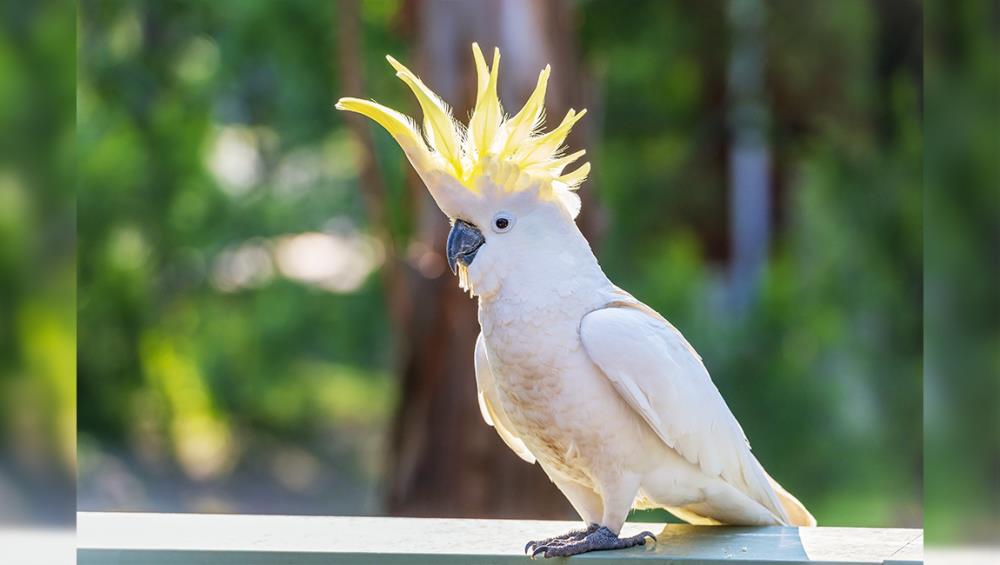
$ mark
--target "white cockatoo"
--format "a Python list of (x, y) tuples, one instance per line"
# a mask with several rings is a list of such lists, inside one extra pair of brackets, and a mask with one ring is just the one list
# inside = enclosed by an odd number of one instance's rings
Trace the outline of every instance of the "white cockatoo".
[(527, 544), (526, 551), (549, 557), (640, 545), (653, 534), (618, 537), (631, 508), (663, 508), (693, 524), (771, 525), (816, 525), (803, 505), (772, 479), (752, 454), (744, 432), (715, 387), (698, 353), (665, 318), (609, 281), (575, 222), (581, 201), (574, 191), (589, 173), (589, 163), (565, 172), (585, 151), (563, 155), (563, 143), (570, 129), (586, 112), (570, 110), (554, 130), (540, 132), (549, 66), (541, 71), (536, 88), (517, 115), (506, 117), (497, 96), (499, 50), (488, 67), (478, 45), (472, 46), (478, 77), (478, 98), (467, 127), (453, 119), (450, 108), (413, 73), (390, 56), (388, 60), (416, 96), (424, 115), (422, 127), (401, 113), (371, 101), (343, 97), (335, 107), (369, 116), (394, 137), (452, 225), (447, 244), (447, 261), (465, 289), (478, 299), (481, 330), (475, 349), (475, 370), (482, 417), (517, 455), (529, 463), (538, 463), (588, 525), (585, 529)]

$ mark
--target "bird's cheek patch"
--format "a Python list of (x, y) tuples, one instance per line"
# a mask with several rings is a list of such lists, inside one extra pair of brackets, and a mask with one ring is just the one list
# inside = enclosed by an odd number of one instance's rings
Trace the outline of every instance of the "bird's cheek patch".
[(476, 259), (468, 268), (468, 280), (474, 295), (482, 297), (488, 297), (496, 294), (499, 290), (501, 282), (501, 269), (497, 267), (495, 258), (491, 252), (488, 242), (482, 247), (477, 255)]

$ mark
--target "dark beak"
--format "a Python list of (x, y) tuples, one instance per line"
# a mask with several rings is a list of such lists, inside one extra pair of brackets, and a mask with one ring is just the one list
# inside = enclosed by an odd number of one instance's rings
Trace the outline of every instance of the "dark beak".
[(460, 263), (467, 267), (472, 263), (479, 248), (485, 243), (485, 239), (480, 231), (473, 225), (462, 220), (456, 220), (448, 236), (446, 252), (448, 264), (453, 274), (457, 272), (457, 264)]

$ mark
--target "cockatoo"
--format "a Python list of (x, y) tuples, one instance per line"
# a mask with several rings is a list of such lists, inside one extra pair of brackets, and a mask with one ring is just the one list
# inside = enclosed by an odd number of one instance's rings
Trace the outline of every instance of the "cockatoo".
[(452, 225), (447, 241), (447, 260), (461, 287), (478, 299), (480, 332), (475, 348), (475, 373), (482, 416), (507, 446), (528, 463), (537, 462), (584, 520), (586, 528), (549, 539), (529, 542), (524, 551), (549, 557), (643, 545), (650, 532), (624, 538), (618, 536), (631, 508), (663, 508), (692, 524), (773, 525), (816, 525), (804, 506), (769, 476), (752, 453), (743, 431), (710, 378), (702, 359), (677, 329), (661, 315), (612, 283), (602, 270), (589, 245), (574, 222), (582, 204), (575, 190), (590, 172), (589, 162), (565, 172), (585, 151), (564, 155), (563, 140), (585, 113), (571, 109), (553, 130), (542, 133), (543, 104), (550, 67), (541, 70), (535, 89), (516, 116), (505, 116), (497, 95), (500, 54), (496, 49), (489, 67), (476, 43), (472, 45), (478, 77), (477, 100), (467, 126), (453, 119), (450, 108), (412, 72), (390, 56), (388, 61), (415, 95), (424, 115), (421, 128), (409, 117), (372, 101), (343, 97), (335, 107), (369, 116), (392, 135)]

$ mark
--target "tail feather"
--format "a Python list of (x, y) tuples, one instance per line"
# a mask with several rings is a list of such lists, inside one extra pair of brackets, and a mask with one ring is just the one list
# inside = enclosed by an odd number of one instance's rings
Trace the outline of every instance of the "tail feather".
[(789, 525), (796, 526), (811, 527), (815, 527), (817, 524), (816, 520), (800, 501), (783, 488), (778, 482), (768, 475), (767, 477), (781, 504), (789, 518)]

